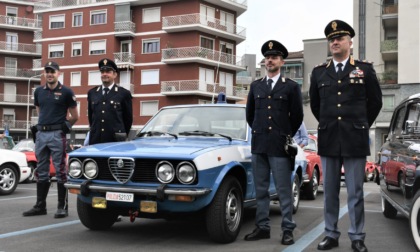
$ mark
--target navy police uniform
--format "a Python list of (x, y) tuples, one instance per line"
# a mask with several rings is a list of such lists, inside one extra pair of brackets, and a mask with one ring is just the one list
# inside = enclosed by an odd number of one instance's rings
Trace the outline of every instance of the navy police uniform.
[[(132, 96), (130, 92), (124, 88), (115, 84), (104, 97), (102, 86), (100, 86), (93, 88), (88, 91), (88, 118), (90, 127), (89, 140), (89, 144), (92, 144), (108, 142), (114, 142), (118, 141), (118, 137), (115, 133), (124, 133), (128, 136), (133, 122), (132, 105)], [(109, 59), (102, 59), (99, 63), (99, 69), (109, 68), (118, 73), (118, 69), (115, 63)]]
[[(293, 236), (292, 232), (296, 226), (295, 222), (292, 220), (293, 206), (291, 176), (292, 172), (290, 168), (292, 164), (284, 149), (287, 136), (293, 137), (301, 125), (303, 118), (303, 113), (301, 93), (299, 85), (293, 80), (283, 77), (278, 73), (275, 77), (277, 81), (272, 89), (266, 78), (259, 79), (251, 83), (246, 106), (246, 116), (247, 122), (252, 129), (252, 144), (251, 142), (253, 176), (254, 180), (256, 194), (257, 206), (255, 223), (257, 228), (252, 233), (245, 236), (245, 240), (249, 241), (266, 238), (270, 238), (269, 212), (270, 206), (270, 196), (268, 192), (271, 172), (274, 179), (282, 213), (282, 227), (283, 233), (282, 244), (289, 245), (293, 243)], [(288, 55), (287, 49), (280, 43), (274, 40), (270, 40), (263, 45), (261, 51), (264, 56), (274, 55), (278, 55), (285, 59)]]
[[(363, 197), (364, 169), (367, 155), (370, 155), (369, 138), (369, 129), (379, 113), (382, 106), (382, 94), (375, 71), (371, 63), (356, 60), (350, 55), (342, 69), (342, 73), (338, 73), (332, 60), (315, 67), (312, 72), (310, 90), (309, 89), (311, 111), (319, 122), (318, 131), (318, 153), (321, 157), (324, 180), (324, 206), (325, 232), (326, 236), (322, 242), (318, 245), (318, 249), (325, 250), (338, 246), (338, 239), (340, 235), (338, 228), (340, 180), (341, 174), (341, 167), (344, 166), (346, 186), (348, 195), (348, 204), (350, 223), (348, 234), (352, 242), (352, 246), (355, 251), (367, 251), (364, 243), (365, 235), (363, 231), (364, 225), (364, 201)], [(333, 43), (334, 39), (343, 36), (353, 37), (355, 33), (351, 26), (340, 20), (333, 20), (326, 27), (324, 32), (328, 40)]]

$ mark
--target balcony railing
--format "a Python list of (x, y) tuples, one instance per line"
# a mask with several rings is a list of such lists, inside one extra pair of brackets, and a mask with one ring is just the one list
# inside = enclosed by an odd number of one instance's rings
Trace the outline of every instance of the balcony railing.
[(0, 15), (0, 24), (1, 24), (18, 27), (36, 29), (42, 28), (42, 21), (34, 19), (25, 18), (9, 16)]
[(18, 43), (14, 43), (2, 41), (0, 41), (0, 50), (12, 52), (27, 53), (32, 54), (36, 54), (41, 55), (42, 51), (42, 45), (40, 44), (30, 44)]
[(216, 30), (239, 36), (245, 39), (246, 35), (246, 28), (238, 26), (234, 24), (223, 21), (219, 19), (212, 18), (201, 14), (197, 13), (195, 14), (189, 14), (185, 15), (162, 17), (162, 25), (163, 29), (183, 26), (200, 25), (210, 28), (216, 29)]
[(252, 80), (252, 77), (250, 76), (237, 76), (236, 79), (236, 83), (239, 84), (251, 84)]
[(34, 40), (41, 40), (42, 38), (42, 31), (35, 31), (34, 34)]
[(26, 69), (10, 68), (0, 67), (0, 76), (4, 77), (21, 78), (28, 78), (28, 79), (34, 76), (41, 74), (41, 71), (34, 71), (30, 69)]
[[(6, 121), (4, 120), (0, 120), (3, 130), (6, 125), (9, 127), (9, 130), (13, 130), (11, 129), (18, 130), (26, 130), (28, 122), (25, 120), (10, 120)], [(29, 126), (28, 128), (33, 125), (37, 124), (38, 118), (39, 117), (33, 117), (29, 122)]]
[(382, 14), (397, 14), (398, 12), (398, 4), (389, 4), (387, 5), (383, 5), (382, 8)]
[(28, 102), (32, 104), (33, 102), (33, 96), (31, 95), (26, 95), (12, 94), (8, 94), (0, 93), (0, 102), (11, 103), (20, 103), (27, 104)]
[(174, 94), (172, 95), (183, 94), (192, 94), (190, 93), (209, 95), (216, 94), (222, 92), (229, 96), (237, 96), (237, 90), (232, 87), (228, 88), (219, 84), (206, 83), (199, 80), (179, 80), (175, 81), (161, 81), (161, 92), (167, 95)]
[(135, 60), (135, 54), (126, 52), (121, 52), (119, 53), (114, 53), (114, 57), (115, 63), (120, 64), (134, 64)]
[(398, 40), (385, 40), (381, 42), (381, 52), (397, 51), (398, 49)]
[(106, 2), (110, 1), (114, 2), (116, 0), (36, 0), (38, 1), (34, 3), (34, 6), (36, 11), (41, 10), (43, 10), (51, 8), (68, 7), (75, 6), (92, 4), (102, 2)]
[(209, 60), (216, 64), (220, 63), (221, 64), (225, 64), (224, 68), (228, 65), (234, 66), (239, 69), (245, 70), (245, 67), (242, 66), (241, 58), (231, 54), (223, 53), (213, 50), (201, 47), (196, 46), (196, 47), (173, 48), (163, 49), (162, 52), (162, 60), (167, 63), (171, 62), (178, 63), (183, 63), (182, 59), (189, 60), (193, 58), (204, 59), (208, 62)]
[(135, 23), (130, 21), (124, 21), (122, 22), (115, 22), (114, 25), (114, 30), (117, 36), (118, 35), (125, 36), (130, 36), (128, 35), (134, 36), (135, 32)]
[(42, 67), (42, 59), (33, 59), (33, 69), (43, 68)]

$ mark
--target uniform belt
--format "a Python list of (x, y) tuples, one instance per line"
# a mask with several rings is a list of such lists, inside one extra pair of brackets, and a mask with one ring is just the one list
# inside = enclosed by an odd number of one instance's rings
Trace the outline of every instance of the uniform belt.
[(47, 131), (62, 130), (62, 124), (56, 124), (54, 125), (39, 125), (37, 126), (39, 131)]

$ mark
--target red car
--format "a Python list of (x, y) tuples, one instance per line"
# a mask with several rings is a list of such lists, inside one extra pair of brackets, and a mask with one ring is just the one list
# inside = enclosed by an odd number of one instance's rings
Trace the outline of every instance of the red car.
[(307, 199), (314, 200), (316, 197), (318, 192), (319, 186), (323, 184), (322, 168), (321, 163), (320, 157), (317, 153), (317, 137), (313, 135), (309, 134), (308, 144), (303, 149), (306, 157), (307, 163), (306, 173), (303, 176), (303, 184), (301, 190), (303, 197)]
[(367, 161), (366, 164), (365, 168), (365, 172), (366, 176), (365, 177), (365, 181), (376, 181), (376, 180), (378, 177), (381, 170), (380, 167), (381, 169), (380, 165), (376, 164), (375, 162)]

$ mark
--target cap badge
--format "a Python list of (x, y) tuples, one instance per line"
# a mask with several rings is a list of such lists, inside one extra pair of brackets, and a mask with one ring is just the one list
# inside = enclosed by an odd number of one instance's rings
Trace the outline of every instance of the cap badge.
[(268, 45), (269, 49), (271, 50), (273, 47), (273, 43), (271, 41)]
[(106, 59), (103, 61), (104, 65), (107, 65), (107, 60)]
[(332, 22), (331, 26), (334, 31), (336, 31), (337, 27), (337, 23), (335, 21), (333, 22)]

